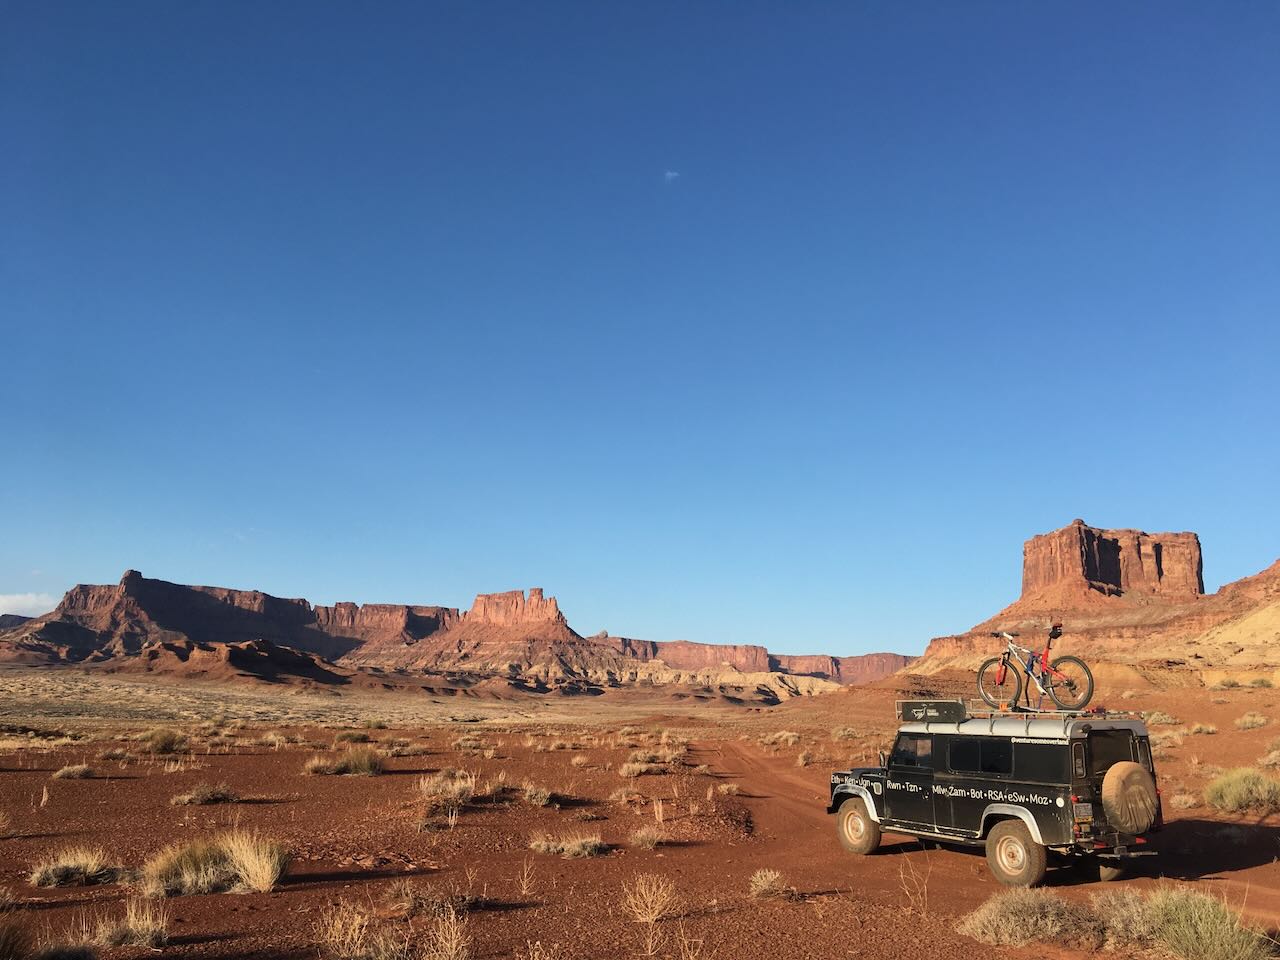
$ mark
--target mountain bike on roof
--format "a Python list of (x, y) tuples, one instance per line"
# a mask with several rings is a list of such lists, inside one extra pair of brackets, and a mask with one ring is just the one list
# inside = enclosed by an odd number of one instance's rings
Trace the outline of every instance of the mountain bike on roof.
[(1000, 656), (987, 659), (979, 669), (977, 682), (979, 694), (986, 703), (998, 709), (1006, 705), (1017, 706), (1024, 690), (1023, 677), (1026, 676), (1026, 704), (1030, 708), (1032, 688), (1039, 692), (1041, 704), (1046, 695), (1060, 710), (1080, 711), (1090, 702), (1094, 689), (1094, 679), (1088, 666), (1080, 658), (1069, 655), (1049, 660), (1052, 642), (1062, 636), (1062, 624), (1056, 623), (1051, 626), (1044, 651), (1037, 652), (1014, 643), (1019, 634), (1001, 631), (992, 633), (993, 637), (1004, 638), (1007, 647)]

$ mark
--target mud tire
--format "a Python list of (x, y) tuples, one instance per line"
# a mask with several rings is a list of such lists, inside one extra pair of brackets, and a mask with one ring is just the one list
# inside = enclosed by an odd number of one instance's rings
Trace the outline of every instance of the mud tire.
[(844, 849), (855, 854), (866, 855), (877, 849), (881, 840), (881, 830), (879, 825), (869, 814), (864, 800), (859, 797), (851, 797), (843, 802), (837, 811), (836, 820), (838, 838)]
[(1001, 884), (1019, 887), (1031, 887), (1041, 883), (1047, 871), (1047, 848), (1035, 842), (1025, 824), (1019, 820), (1005, 820), (997, 824), (989, 833), (986, 843), (987, 861), (993, 875)]

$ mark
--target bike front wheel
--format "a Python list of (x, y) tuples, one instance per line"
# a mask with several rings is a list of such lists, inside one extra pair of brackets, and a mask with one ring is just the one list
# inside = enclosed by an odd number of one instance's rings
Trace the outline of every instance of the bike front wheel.
[(1055, 659), (1042, 679), (1050, 697), (1059, 708), (1070, 711), (1082, 710), (1090, 701), (1094, 691), (1094, 680), (1088, 665), (1076, 656), (1065, 656)]
[(1017, 702), (1022, 690), (1022, 681), (1019, 671), (1002, 657), (988, 659), (979, 669), (977, 683), (979, 695), (989, 705), (998, 709), (1004, 705)]

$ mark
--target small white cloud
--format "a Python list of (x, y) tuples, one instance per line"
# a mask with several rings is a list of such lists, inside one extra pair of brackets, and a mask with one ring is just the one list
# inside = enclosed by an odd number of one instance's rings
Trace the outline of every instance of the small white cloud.
[(26, 616), (36, 616), (52, 611), (57, 605), (60, 599), (46, 593), (18, 593), (16, 594), (0, 594), (0, 614), (16, 614)]
[(664, 183), (670, 184), (680, 177), (681, 175), (678, 171), (670, 170), (666, 170), (664, 173)]

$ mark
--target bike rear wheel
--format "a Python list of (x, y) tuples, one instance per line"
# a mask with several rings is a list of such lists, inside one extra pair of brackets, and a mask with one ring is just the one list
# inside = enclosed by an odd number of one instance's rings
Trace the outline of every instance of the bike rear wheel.
[(1060, 709), (1072, 711), (1083, 709), (1091, 699), (1094, 689), (1094, 680), (1090, 670), (1083, 660), (1074, 656), (1064, 656), (1055, 659), (1042, 677), (1042, 681), (1050, 697)]
[(1022, 691), (1022, 678), (1017, 668), (1002, 657), (988, 659), (979, 669), (977, 683), (979, 694), (986, 703), (998, 709), (1005, 704), (1016, 703)]

